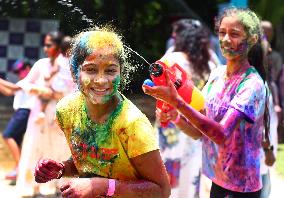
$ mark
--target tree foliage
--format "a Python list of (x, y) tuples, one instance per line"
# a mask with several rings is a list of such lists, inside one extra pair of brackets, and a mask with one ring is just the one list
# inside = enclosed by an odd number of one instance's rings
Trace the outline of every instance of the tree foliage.
[(274, 25), (277, 25), (281, 23), (284, 19), (284, 1), (282, 0), (251, 0), (249, 1), (250, 5), (250, 8), (257, 12), (262, 18), (262, 19), (271, 21)]

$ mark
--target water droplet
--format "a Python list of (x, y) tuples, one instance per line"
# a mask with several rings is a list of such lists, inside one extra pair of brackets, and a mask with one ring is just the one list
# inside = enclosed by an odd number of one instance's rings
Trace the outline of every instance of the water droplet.
[(70, 12), (74, 13), (76, 12), (80, 14), (81, 16), (82, 14), (81, 18), (82, 20), (87, 22), (89, 25), (93, 25), (93, 23), (92, 19), (90, 19), (86, 16), (82, 10), (83, 9), (81, 9), (77, 7), (72, 4), (72, 0), (58, 0), (57, 3), (63, 6), (67, 6), (69, 8), (73, 7), (72, 11), (70, 8)]

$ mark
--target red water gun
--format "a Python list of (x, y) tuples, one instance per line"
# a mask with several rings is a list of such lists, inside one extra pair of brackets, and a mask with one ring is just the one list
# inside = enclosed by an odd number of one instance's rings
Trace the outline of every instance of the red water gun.
[[(162, 86), (166, 86), (166, 83), (165, 70), (168, 70), (169, 77), (170, 79), (173, 83), (178, 93), (183, 99), (183, 100), (195, 109), (199, 111), (204, 108), (204, 98), (201, 92), (194, 86), (193, 82), (189, 79), (187, 74), (185, 70), (179, 65), (175, 63), (169, 66), (164, 62), (160, 60), (159, 60), (154, 63), (150, 65), (149, 70), (151, 78), (154, 84), (152, 85)], [(169, 111), (174, 108), (168, 104), (167, 104), (160, 100), (157, 100), (156, 104), (156, 108), (166, 113), (167, 112)], [(163, 127), (167, 127), (169, 123), (170, 122), (161, 122), (161, 126)], [(146, 83), (147, 79), (145, 84), (146, 84), (150, 85), (149, 80)]]

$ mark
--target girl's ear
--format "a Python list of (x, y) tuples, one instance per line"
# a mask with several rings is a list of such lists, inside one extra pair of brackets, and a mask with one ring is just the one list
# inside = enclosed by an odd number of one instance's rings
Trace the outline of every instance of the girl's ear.
[(257, 34), (252, 34), (254, 35), (250, 36), (249, 40), (248, 38), (248, 43), (252, 46), (257, 43), (257, 42), (259, 38)]

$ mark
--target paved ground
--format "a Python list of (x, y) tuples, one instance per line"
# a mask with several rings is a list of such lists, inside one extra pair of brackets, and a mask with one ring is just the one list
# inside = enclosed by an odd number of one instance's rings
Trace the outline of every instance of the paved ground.
[[(14, 163), (11, 155), (4, 144), (2, 137), (0, 135), (0, 197), (3, 198), (17, 198), (17, 193), (15, 187), (16, 186), (9, 185), (10, 182), (4, 179), (5, 177), (5, 173), (13, 169), (14, 165)], [(147, 97), (133, 97), (135, 98), (134, 102), (149, 118), (152, 122), (154, 119), (155, 101), (151, 98)], [(272, 190), (270, 198), (276, 198), (283, 197), (284, 189), (283, 191), (284, 185), (284, 178), (279, 176), (275, 171), (274, 169), (271, 170)], [(3, 130), (3, 126), (0, 126), (0, 134), (2, 128)]]

